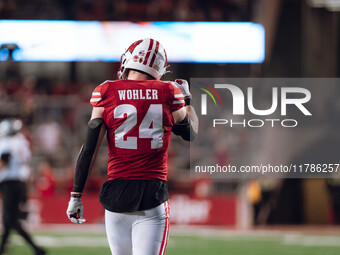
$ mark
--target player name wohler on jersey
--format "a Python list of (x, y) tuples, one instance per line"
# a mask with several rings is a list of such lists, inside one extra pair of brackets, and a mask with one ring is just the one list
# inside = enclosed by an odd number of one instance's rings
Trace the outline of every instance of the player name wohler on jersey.
[(118, 90), (119, 98), (121, 100), (142, 99), (151, 100), (149, 99), (157, 100), (158, 98), (158, 93), (157, 89), (145, 89), (147, 90), (141, 89), (130, 89), (126, 90)]

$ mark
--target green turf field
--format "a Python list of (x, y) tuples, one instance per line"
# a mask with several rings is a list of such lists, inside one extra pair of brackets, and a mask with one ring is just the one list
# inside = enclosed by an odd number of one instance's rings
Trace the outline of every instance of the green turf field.
[[(231, 230), (227, 234), (219, 233), (215, 235), (210, 233), (206, 233), (202, 230), (194, 234), (181, 234), (177, 233), (171, 234), (168, 244), (166, 255), (192, 254), (199, 255), (218, 255), (222, 254), (235, 255), (331, 255), (340, 254), (340, 235), (334, 234), (330, 235), (324, 234), (319, 235), (311, 234), (304, 234), (292, 232), (285, 233), (271, 232), (266, 233), (262, 231), (258, 233), (255, 231), (250, 234), (234, 234)], [(38, 242), (46, 247), (50, 255), (93, 255), (110, 254), (105, 235), (104, 233), (96, 233), (91, 235), (82, 233), (78, 233), (74, 235), (67, 233), (61, 233), (55, 234), (42, 232), (35, 234), (35, 238)], [(18, 235), (11, 235), (11, 244), (7, 254), (16, 255), (28, 255), (33, 253), (22, 241)]]

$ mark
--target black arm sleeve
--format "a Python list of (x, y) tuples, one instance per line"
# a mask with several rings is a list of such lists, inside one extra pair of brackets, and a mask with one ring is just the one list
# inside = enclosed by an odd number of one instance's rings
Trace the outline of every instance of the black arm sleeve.
[(87, 178), (90, 166), (98, 140), (101, 128), (104, 122), (102, 118), (91, 119), (88, 125), (84, 144), (78, 157), (75, 172), (74, 184), (72, 192), (82, 192), (84, 188)]
[(187, 114), (184, 119), (180, 122), (176, 124), (172, 127), (172, 132), (176, 135), (181, 136), (184, 140), (188, 141), (192, 141), (196, 138), (196, 134), (192, 127), (192, 126), (189, 118)]

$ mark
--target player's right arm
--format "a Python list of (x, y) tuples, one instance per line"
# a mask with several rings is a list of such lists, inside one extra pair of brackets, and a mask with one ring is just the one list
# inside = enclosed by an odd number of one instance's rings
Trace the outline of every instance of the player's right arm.
[(193, 141), (198, 133), (198, 128), (199, 122), (195, 110), (191, 105), (191, 94), (189, 90), (189, 86), (187, 81), (183, 80), (176, 80), (173, 84), (180, 89), (184, 97), (185, 106), (177, 110), (172, 113), (174, 118), (175, 124), (172, 129), (172, 132), (177, 135), (181, 136), (184, 140), (189, 141)]
[(67, 215), (71, 222), (79, 224), (86, 222), (86, 221), (83, 217), (84, 208), (81, 200), (82, 192), (85, 186), (87, 178), (89, 174), (96, 159), (97, 153), (101, 144), (101, 143), (106, 131), (106, 128), (102, 117), (104, 110), (102, 100), (105, 96), (105, 86), (101, 86), (106, 84), (104, 83), (97, 87), (92, 94), (91, 103), (94, 106), (92, 111), (91, 118), (88, 125), (84, 142), (79, 154), (76, 165), (74, 180), (74, 185), (71, 194), (71, 196), (67, 210)]
[(102, 117), (103, 107), (94, 107), (93, 109), (91, 118), (88, 124), (84, 143), (79, 153), (76, 165), (74, 180), (74, 185), (71, 194), (71, 196), (67, 210), (67, 215), (71, 222), (79, 224), (83, 223), (86, 221), (83, 217), (83, 210), (84, 210), (81, 199), (82, 193), (88, 176), (91, 170), (96, 159), (97, 154), (106, 131), (106, 129)]
[(91, 170), (96, 159), (97, 154), (106, 131), (105, 125), (102, 117), (102, 113), (104, 109), (103, 107), (94, 107), (92, 111), (91, 119), (89, 121), (84, 143), (80, 151), (77, 161), (75, 172), (75, 176), (73, 189), (71, 194), (81, 194), (84, 188), (88, 174)]

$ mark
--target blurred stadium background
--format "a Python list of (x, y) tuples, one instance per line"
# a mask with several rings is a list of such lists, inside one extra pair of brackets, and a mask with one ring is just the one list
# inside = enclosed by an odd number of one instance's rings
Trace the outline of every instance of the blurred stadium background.
[[(30, 215), (26, 223), (34, 231), (37, 240), (53, 254), (109, 254), (103, 222), (103, 209), (96, 199), (100, 186), (106, 179), (106, 148), (104, 143), (96, 165), (88, 181), (84, 198), (86, 225), (78, 226), (69, 224), (65, 213), (73, 180), (74, 164), (83, 139), (86, 124), (90, 116), (91, 107), (88, 102), (93, 89), (104, 80), (115, 79), (120, 61), (12, 61), (21, 45), (12, 46), (1, 40), (7, 31), (1, 30), (0, 38), (2, 54), (8, 56), (0, 62), (0, 118), (17, 117), (24, 120), (24, 132), (32, 144), (33, 156), (29, 206)], [(171, 195), (171, 231), (167, 254), (339, 254), (340, 250), (340, 185), (339, 179), (284, 179), (246, 180), (190, 179), (188, 144), (173, 136), (169, 151), (169, 188)], [(265, 60), (239, 63), (224, 61), (187, 61), (170, 63), (172, 72), (166, 75), (166, 80), (206, 77), (236, 77), (240, 78), (261, 77), (340, 77), (339, 22), (340, 1), (336, 0), (154, 0), (147, 1), (101, 0), (68, 1), (64, 0), (0, 0), (0, 21), (27, 20), (130, 21), (134, 22), (163, 21), (253, 22), (262, 25), (265, 31)], [(326, 123), (334, 151), (339, 152), (340, 141), (337, 131), (339, 127), (340, 102), (339, 89), (332, 93), (325, 93), (331, 103), (318, 109), (331, 116)], [(230, 134), (230, 147), (222, 151), (216, 148), (216, 157), (222, 157), (227, 163), (240, 160), (241, 151), (249, 145), (247, 130)], [(9, 254), (30, 254), (18, 236), (14, 236)], [(304, 142), (304, 150), (308, 150), (308, 142)], [(325, 120), (320, 117), (316, 122)], [(147, 23), (136, 23), (143, 26)]]

